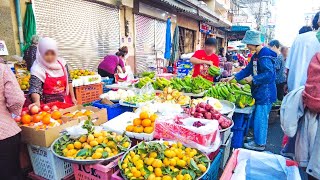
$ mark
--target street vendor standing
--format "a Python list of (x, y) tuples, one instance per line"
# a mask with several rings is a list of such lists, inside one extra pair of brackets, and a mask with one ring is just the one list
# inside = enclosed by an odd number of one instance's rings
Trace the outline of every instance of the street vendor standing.
[(209, 38), (205, 41), (205, 45), (203, 50), (199, 50), (195, 52), (193, 56), (191, 57), (190, 62), (193, 63), (194, 67), (193, 72), (193, 77), (199, 76), (199, 75), (211, 81), (215, 80), (214, 79), (214, 77), (209, 75), (209, 73), (208, 71), (210, 66), (214, 66), (219, 67), (219, 59), (217, 55), (215, 54), (217, 46), (217, 42), (215, 38)]
[(72, 85), (72, 81), (69, 75), (68, 67), (64, 59), (58, 57), (58, 50), (56, 41), (50, 38), (46, 37), (40, 40), (38, 46), (36, 59), (31, 69), (31, 75), (29, 93), (31, 97), (32, 103), (40, 107), (40, 102), (47, 103), (58, 101), (77, 104)]
[(256, 100), (255, 108), (253, 112), (254, 130), (254, 140), (244, 144), (245, 148), (253, 150), (257, 150), (264, 151), (267, 140), (268, 120), (270, 111), (273, 103), (276, 101), (277, 97), (276, 85), (275, 80), (276, 76), (275, 69), (275, 60), (277, 56), (275, 52), (268, 48), (262, 46), (261, 38), (261, 34), (257, 31), (250, 30), (246, 32), (246, 33), (242, 43), (247, 44), (248, 49), (255, 52), (252, 57), (250, 63), (242, 70), (234, 76), (221, 80), (224, 81), (231, 81), (233, 78), (239, 81), (251, 75), (252, 77), (252, 83), (251, 90), (253, 98)]

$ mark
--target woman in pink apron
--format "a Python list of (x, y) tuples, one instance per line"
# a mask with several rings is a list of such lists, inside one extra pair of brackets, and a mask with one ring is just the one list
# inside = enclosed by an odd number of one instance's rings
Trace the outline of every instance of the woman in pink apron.
[(63, 58), (58, 58), (58, 50), (57, 46), (56, 41), (47, 37), (43, 38), (39, 41), (36, 60), (33, 65), (31, 69), (31, 75), (29, 92), (32, 102), (36, 105), (40, 107), (40, 103), (48, 103), (57, 101), (76, 104), (77, 102), (73, 91), (72, 84), (72, 80), (69, 78), (68, 67), (66, 63)]

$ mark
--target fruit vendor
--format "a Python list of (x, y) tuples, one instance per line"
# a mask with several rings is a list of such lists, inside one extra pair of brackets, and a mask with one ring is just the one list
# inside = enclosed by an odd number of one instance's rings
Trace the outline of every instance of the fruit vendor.
[(46, 37), (40, 40), (37, 51), (37, 57), (31, 69), (31, 73), (29, 93), (33, 104), (31, 105), (36, 105), (40, 108), (40, 102), (47, 103), (58, 101), (77, 104), (72, 85), (72, 81), (69, 74), (68, 67), (64, 59), (58, 57), (58, 50), (56, 41), (50, 38)]
[(20, 142), (21, 136), (20, 132), (21, 130), (17, 124), (12, 117), (12, 114), (20, 115), (25, 100), (24, 94), (20, 89), (19, 85), (13, 73), (8, 66), (0, 63), (0, 106), (0, 144), (0, 179), (4, 180), (7, 179), (22, 179), (20, 171), (20, 161), (19, 157), (20, 149)]
[(103, 60), (100, 63), (98, 67), (98, 73), (101, 75), (99, 76), (113, 78), (115, 79), (114, 75), (117, 73), (125, 73), (125, 60), (128, 53), (128, 48), (125, 46), (124, 46), (120, 48), (116, 54), (117, 55), (109, 55), (105, 56)]
[(214, 79), (214, 77), (210, 75), (209, 74), (209, 69), (212, 65), (213, 66), (219, 67), (219, 59), (217, 55), (215, 54), (217, 46), (217, 42), (215, 38), (209, 38), (205, 41), (205, 45), (203, 50), (199, 50), (195, 52), (193, 56), (191, 57), (190, 62), (193, 63), (194, 67), (193, 72), (193, 77), (199, 76), (199, 75), (211, 81), (215, 80)]
[(276, 85), (275, 80), (276, 76), (275, 71), (275, 61), (277, 54), (273, 51), (266, 47), (262, 46), (261, 38), (261, 33), (257, 31), (250, 30), (246, 32), (246, 33), (242, 43), (247, 44), (248, 49), (255, 52), (252, 57), (250, 63), (242, 70), (234, 76), (221, 80), (224, 81), (230, 81), (234, 79), (239, 81), (251, 75), (252, 77), (252, 84), (251, 89), (252, 95), (256, 102), (255, 108), (253, 112), (252, 118), (254, 122), (254, 140), (244, 144), (245, 148), (253, 150), (264, 150), (266, 145), (267, 137), (268, 121), (269, 113), (271, 109), (272, 105), (276, 100)]

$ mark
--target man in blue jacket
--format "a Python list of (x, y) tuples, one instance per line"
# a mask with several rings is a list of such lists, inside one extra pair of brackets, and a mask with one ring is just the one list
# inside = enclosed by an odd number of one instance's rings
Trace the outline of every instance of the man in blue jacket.
[(269, 114), (273, 103), (275, 102), (277, 96), (275, 78), (276, 78), (275, 67), (275, 59), (277, 56), (277, 54), (268, 48), (262, 46), (261, 38), (261, 34), (257, 31), (250, 30), (246, 32), (246, 33), (242, 43), (247, 44), (248, 50), (257, 52), (252, 56), (250, 63), (241, 71), (234, 76), (221, 80), (224, 81), (230, 81), (233, 79), (239, 81), (251, 75), (252, 77), (252, 83), (251, 90), (253, 98), (256, 100), (255, 109), (253, 113), (254, 127), (254, 141), (249, 142), (244, 144), (245, 148), (255, 150), (264, 151), (267, 139), (268, 123)]

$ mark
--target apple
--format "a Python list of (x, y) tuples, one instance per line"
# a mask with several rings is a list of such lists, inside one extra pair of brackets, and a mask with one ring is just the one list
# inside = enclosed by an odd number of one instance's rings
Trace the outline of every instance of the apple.
[(13, 119), (17, 122), (20, 122), (21, 120), (21, 116), (17, 116)]
[(38, 106), (34, 105), (30, 107), (30, 110), (31, 114), (35, 114), (39, 113), (40, 108)]
[(49, 111), (50, 109), (51, 108), (47, 105), (44, 105), (42, 109), (44, 111)]
[(59, 108), (55, 105), (51, 107), (51, 110), (54, 111), (58, 110)]
[(22, 116), (26, 114), (28, 114), (28, 112), (26, 111), (22, 111), (21, 113), (21, 117)]

